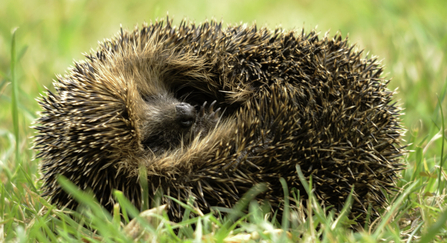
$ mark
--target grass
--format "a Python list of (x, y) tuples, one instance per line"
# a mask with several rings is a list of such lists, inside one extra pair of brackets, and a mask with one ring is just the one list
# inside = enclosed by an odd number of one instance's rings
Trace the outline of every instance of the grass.
[[(444, 9), (447, 7), (444, 0), (420, 1), (397, 0), (393, 1), (380, 0), (356, 2), (347, 0), (337, 1), (282, 1), (252, 0), (240, 2), (235, 0), (214, 2), (202, 0), (193, 1), (179, 0), (165, 2), (61, 0), (45, 1), (6, 0), (2, 1), (0, 31), (0, 145), (0, 242), (47, 242), (60, 241), (75, 242), (83, 239), (92, 242), (129, 242), (117, 217), (104, 212), (93, 201), (83, 196), (85, 211), (67, 214), (51, 206), (40, 196), (39, 161), (33, 159), (35, 152), (31, 149), (33, 132), (30, 127), (40, 108), (35, 100), (43, 91), (45, 86), (51, 88), (55, 74), (63, 74), (74, 60), (84, 59), (81, 54), (95, 47), (98, 40), (111, 37), (118, 31), (120, 24), (126, 28), (169, 15), (177, 23), (185, 17), (198, 22), (213, 17), (226, 23), (256, 23), (261, 26), (311, 29), (316, 26), (323, 33), (330, 29), (332, 34), (338, 31), (349, 36), (351, 42), (384, 59), (385, 69), (391, 79), (390, 89), (400, 88), (396, 98), (405, 110), (402, 122), (408, 131), (406, 137), (411, 152), (402, 159), (406, 166), (396, 182), (400, 190), (395, 197), (389, 199), (392, 203), (382, 214), (381, 220), (365, 226), (365, 231), (352, 232), (348, 226), (350, 222), (342, 215), (337, 217), (324, 211), (312, 196), (306, 206), (297, 211), (290, 209), (290, 216), (282, 222), (272, 222), (265, 218), (261, 206), (247, 200), (239, 206), (247, 206), (250, 212), (239, 221), (229, 216), (220, 218), (209, 214), (193, 218), (174, 225), (168, 223), (165, 217), (159, 216), (160, 223), (156, 225), (145, 224), (145, 228), (160, 242), (199, 241), (219, 242), (230, 235), (249, 236), (276, 242), (303, 240), (313, 242), (446, 242), (447, 236), (446, 171), (445, 124), (447, 81), (447, 60), (445, 56), (447, 41)], [(137, 213), (121, 195), (120, 208), (130, 215)], [(291, 228), (289, 235), (274, 230)], [(302, 217), (311, 211), (313, 217)], [(74, 194), (79, 193), (67, 184)], [(85, 230), (84, 226), (95, 230)]]

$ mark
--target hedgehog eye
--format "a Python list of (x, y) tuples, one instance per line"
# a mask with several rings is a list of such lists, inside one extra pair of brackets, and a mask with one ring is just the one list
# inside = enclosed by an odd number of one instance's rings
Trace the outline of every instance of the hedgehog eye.
[(184, 120), (180, 121), (180, 123), (183, 127), (188, 128), (186, 127), (191, 127), (194, 122), (194, 120), (192, 119), (188, 119), (190, 120)]
[(183, 102), (176, 105), (176, 119), (182, 127), (188, 128), (191, 127), (195, 120), (196, 116), (196, 112), (195, 108), (191, 105)]

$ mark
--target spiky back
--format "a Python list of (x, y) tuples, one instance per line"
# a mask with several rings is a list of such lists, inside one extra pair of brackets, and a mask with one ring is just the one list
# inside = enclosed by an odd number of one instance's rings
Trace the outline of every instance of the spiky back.
[[(338, 35), (331, 39), (325, 36), (321, 40), (316, 33), (272, 31), (262, 28), (238, 26), (222, 27), (221, 23), (207, 22), (200, 25), (181, 23), (178, 28), (160, 21), (129, 33), (122, 31), (115, 39), (103, 42), (97, 52), (87, 56), (87, 62), (77, 63), (66, 77), (58, 77), (55, 94), (50, 92), (40, 102), (44, 110), (38, 121), (36, 147), (43, 162), (44, 181), (43, 190), (53, 203), (75, 207), (76, 203), (61, 190), (56, 181), (57, 175), (62, 174), (83, 189), (91, 189), (103, 205), (110, 208), (113, 201), (111, 194), (112, 189), (121, 190), (139, 208), (141, 201), (141, 190), (138, 179), (138, 168), (142, 166), (147, 170), (149, 188), (153, 194), (160, 189), (166, 194), (183, 201), (195, 195), (197, 206), (207, 212), (210, 206), (233, 206), (237, 200), (255, 184), (266, 183), (268, 190), (259, 196), (270, 201), (273, 206), (278, 206), (283, 197), (283, 190), (278, 178), (283, 177), (290, 188), (302, 189), (295, 169), (298, 164), (307, 178), (312, 176), (316, 195), (326, 205), (340, 210), (354, 185), (353, 216), (363, 215), (370, 203), (376, 209), (386, 204), (382, 191), (394, 187), (393, 179), (400, 168), (398, 158), (403, 152), (400, 142), (399, 108), (392, 102), (392, 93), (386, 87), (388, 81), (381, 77), (382, 67), (373, 59), (363, 59), (361, 54)], [(216, 100), (219, 107), (224, 111), (218, 124), (204, 136), (160, 155), (155, 155), (141, 145), (141, 123), (148, 118), (144, 116), (145, 98), (160, 95), (167, 95), (196, 106)], [(168, 198), (163, 201), (171, 205), (171, 213), (174, 219), (181, 219), (183, 210)]]

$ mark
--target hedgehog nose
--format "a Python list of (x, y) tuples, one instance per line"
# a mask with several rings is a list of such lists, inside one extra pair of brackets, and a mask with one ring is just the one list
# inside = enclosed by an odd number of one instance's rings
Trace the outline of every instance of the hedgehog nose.
[(183, 103), (183, 102), (176, 105), (176, 118), (178, 122), (179, 120), (180, 125), (187, 128), (187, 127), (191, 127), (195, 120), (196, 114), (195, 108), (191, 105), (187, 103)]

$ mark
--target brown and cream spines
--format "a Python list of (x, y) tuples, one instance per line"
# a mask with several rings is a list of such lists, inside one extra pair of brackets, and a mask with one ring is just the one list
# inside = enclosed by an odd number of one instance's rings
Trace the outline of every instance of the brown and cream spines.
[[(65, 76), (58, 76), (54, 84), (56, 92), (49, 92), (39, 100), (43, 110), (38, 120), (35, 148), (42, 160), (43, 184), (42, 190), (51, 203), (72, 208), (78, 203), (59, 186), (57, 176), (63, 175), (83, 190), (91, 190), (101, 204), (110, 210), (115, 202), (111, 191), (120, 190), (137, 207), (141, 207), (142, 197), (138, 168), (143, 167), (147, 174), (150, 201), (159, 189), (165, 195), (184, 201), (193, 196), (197, 207), (206, 212), (213, 206), (232, 207), (254, 184), (265, 183), (268, 189), (257, 197), (269, 201), (275, 211), (284, 198), (280, 177), (284, 178), (289, 189), (296, 187), (307, 196), (297, 176), (296, 165), (300, 167), (307, 179), (312, 178), (315, 195), (325, 205), (340, 210), (354, 186), (354, 199), (351, 216), (363, 218), (369, 206), (377, 210), (386, 204), (384, 192), (392, 190), (397, 171), (401, 169), (400, 157), (405, 151), (401, 143), (403, 130), (400, 124), (400, 109), (393, 100), (393, 94), (386, 87), (389, 80), (382, 78), (382, 66), (373, 58), (365, 57), (338, 34), (333, 37), (320, 37), (314, 32), (274, 30), (242, 25), (223, 27), (221, 23), (212, 21), (198, 24), (182, 22), (176, 27), (168, 20), (153, 23), (131, 31), (122, 30), (113, 39), (102, 42), (96, 52), (86, 55), (86, 60), (75, 63)], [(161, 201), (169, 205), (169, 212), (173, 220), (181, 220), (184, 209), (166, 196)]]

